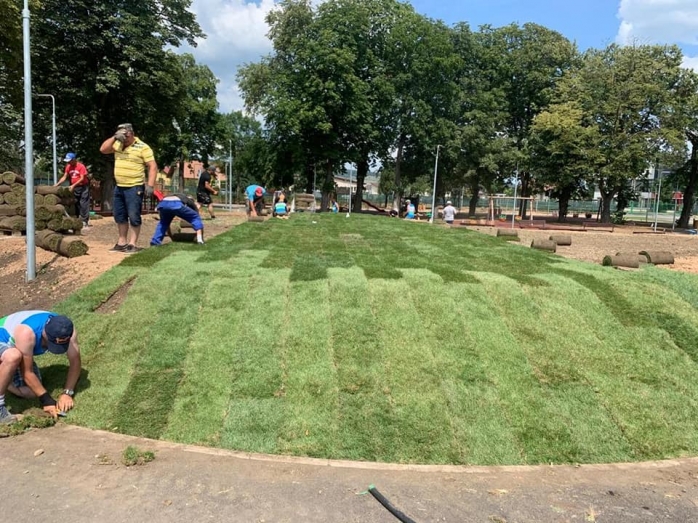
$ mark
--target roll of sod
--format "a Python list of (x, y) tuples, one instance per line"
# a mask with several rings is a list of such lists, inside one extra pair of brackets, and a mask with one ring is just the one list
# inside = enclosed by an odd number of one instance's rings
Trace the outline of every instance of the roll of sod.
[(501, 237), (509, 241), (518, 241), (518, 230), (514, 229), (509, 229), (497, 228), (497, 237)]
[(640, 264), (639, 260), (637, 255), (627, 254), (611, 256), (613, 255), (608, 255), (603, 258), (602, 265), (606, 266), (617, 267), (635, 268), (639, 268)]
[(632, 253), (626, 252), (618, 252), (615, 256), (620, 256), (635, 257), (637, 258), (640, 265), (644, 265), (648, 263), (646, 256), (639, 254)]
[(570, 235), (551, 235), (549, 239), (550, 241), (554, 241), (558, 246), (571, 246), (572, 244), (572, 236)]
[(551, 252), (556, 252), (557, 245), (556, 242), (549, 240), (541, 240), (535, 239), (531, 244), (531, 249), (541, 250)]
[(24, 177), (10, 171), (2, 173), (2, 181), (6, 184), (11, 184), (16, 183), (24, 185), (26, 183)]
[(670, 252), (662, 251), (642, 251), (638, 254), (647, 258), (647, 262), (655, 265), (668, 264), (674, 264), (674, 256)]
[(263, 216), (251, 216), (247, 218), (249, 222), (263, 222), (265, 221)]

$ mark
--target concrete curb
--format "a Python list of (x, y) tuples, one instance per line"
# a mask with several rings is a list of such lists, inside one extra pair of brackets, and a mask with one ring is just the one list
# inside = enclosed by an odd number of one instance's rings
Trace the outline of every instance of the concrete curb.
[(60, 424), (54, 428), (46, 430), (57, 430), (67, 433), (73, 432), (97, 436), (129, 444), (145, 444), (158, 450), (174, 450), (199, 454), (234, 458), (242, 460), (313, 466), (364, 470), (461, 474), (493, 474), (510, 473), (525, 474), (567, 470), (588, 471), (609, 471), (670, 469), (681, 466), (690, 465), (698, 467), (698, 457), (631, 463), (572, 465), (530, 465), (496, 466), (438, 465), (401, 464), (352, 461), (252, 453), (148, 439), (100, 430), (95, 430), (72, 425)]

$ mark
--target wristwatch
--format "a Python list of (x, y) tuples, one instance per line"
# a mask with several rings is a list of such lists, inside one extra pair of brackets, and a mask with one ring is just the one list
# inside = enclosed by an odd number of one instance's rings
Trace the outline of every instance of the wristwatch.
[(67, 395), (72, 398), (73, 397), (75, 393), (74, 390), (69, 389), (65, 389), (63, 392), (63, 394)]

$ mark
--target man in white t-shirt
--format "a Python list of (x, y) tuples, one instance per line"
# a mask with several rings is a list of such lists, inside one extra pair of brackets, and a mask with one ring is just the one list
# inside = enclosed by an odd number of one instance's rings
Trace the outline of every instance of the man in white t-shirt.
[(442, 211), (444, 220), (448, 225), (453, 225), (457, 212), (456, 208), (452, 206), (452, 202), (447, 200), (446, 205)]

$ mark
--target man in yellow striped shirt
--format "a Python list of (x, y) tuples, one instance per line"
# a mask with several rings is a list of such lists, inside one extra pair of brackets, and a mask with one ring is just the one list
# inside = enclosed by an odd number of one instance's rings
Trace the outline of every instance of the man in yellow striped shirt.
[[(152, 196), (157, 175), (157, 166), (152, 149), (134, 135), (132, 124), (120, 124), (114, 136), (105, 140), (99, 150), (104, 154), (114, 154), (115, 158), (114, 175), (116, 181), (113, 198), (113, 214), (118, 230), (118, 241), (110, 251), (130, 254), (141, 250), (137, 245), (142, 221), (141, 216), (142, 205), (144, 196)], [(146, 184), (146, 169), (148, 173)]]

